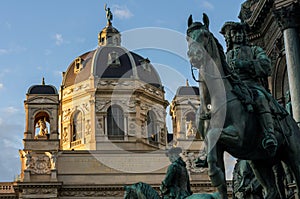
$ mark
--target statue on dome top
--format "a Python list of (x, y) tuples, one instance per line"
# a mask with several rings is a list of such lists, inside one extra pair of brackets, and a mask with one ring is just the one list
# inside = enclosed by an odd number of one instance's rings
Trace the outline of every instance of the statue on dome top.
[(107, 24), (108, 26), (112, 25), (111, 21), (113, 20), (113, 15), (109, 7), (107, 7), (107, 4), (105, 4), (104, 9), (106, 12)]

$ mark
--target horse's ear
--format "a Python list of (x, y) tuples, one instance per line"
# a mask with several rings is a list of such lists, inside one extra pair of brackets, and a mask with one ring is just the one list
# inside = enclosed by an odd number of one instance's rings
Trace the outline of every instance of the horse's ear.
[(192, 15), (190, 15), (188, 19), (188, 28), (193, 22)]
[(207, 13), (203, 13), (203, 21), (204, 25), (208, 28), (206, 29), (209, 29), (209, 19), (207, 15), (205, 14)]

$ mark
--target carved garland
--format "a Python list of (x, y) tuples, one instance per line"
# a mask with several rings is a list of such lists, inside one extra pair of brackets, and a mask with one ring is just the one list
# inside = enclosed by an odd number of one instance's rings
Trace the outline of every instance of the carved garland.
[(23, 189), (23, 194), (25, 195), (40, 194), (57, 194), (57, 189), (55, 188), (27, 188)]
[(95, 190), (84, 190), (86, 189), (81, 190), (75, 189), (77, 190), (71, 189), (67, 190), (64, 190), (58, 194), (61, 196), (84, 197), (91, 197), (89, 196), (98, 197), (121, 197), (124, 195), (124, 191), (122, 189), (116, 190), (109, 190), (105, 189)]

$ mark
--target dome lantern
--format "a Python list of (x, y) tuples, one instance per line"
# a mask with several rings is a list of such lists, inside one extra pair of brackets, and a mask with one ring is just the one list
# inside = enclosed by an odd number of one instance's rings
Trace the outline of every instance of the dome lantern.
[(102, 30), (98, 35), (98, 45), (101, 46), (120, 46), (121, 43), (121, 39), (120, 34), (118, 30), (112, 26), (113, 15), (109, 7), (108, 9), (106, 3), (104, 8), (106, 12), (107, 23), (106, 27), (102, 29)]

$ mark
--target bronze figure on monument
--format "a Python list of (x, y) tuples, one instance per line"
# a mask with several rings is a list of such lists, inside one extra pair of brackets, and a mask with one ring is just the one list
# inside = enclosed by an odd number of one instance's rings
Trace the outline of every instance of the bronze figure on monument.
[[(206, 101), (201, 101), (200, 114), (207, 114), (205, 107), (211, 104), (209, 126), (204, 133), (207, 145), (206, 147), (208, 167), (208, 172), (213, 186), (217, 187), (222, 199), (228, 199), (223, 155), (225, 151), (237, 158), (249, 160), (251, 166), (257, 179), (263, 187), (264, 198), (269, 199), (273, 199), (278, 196), (278, 192), (275, 186), (274, 174), (271, 167), (282, 161), (288, 164), (294, 174), (298, 190), (300, 186), (300, 148), (298, 143), (300, 142), (300, 132), (295, 121), (276, 101), (259, 83), (254, 77), (259, 78), (267, 76), (267, 70), (263, 69), (256, 57), (261, 55), (265, 57), (259, 47), (253, 47), (247, 46), (236, 49), (238, 53), (232, 67), (228, 64), (222, 47), (218, 41), (209, 30), (209, 20), (206, 14), (204, 14), (203, 23), (193, 21), (192, 16), (189, 17), (187, 33), (188, 49), (188, 55), (192, 66), (199, 69), (199, 86), (201, 93), (203, 99), (209, 99)], [(242, 88), (248, 91), (240, 94), (253, 93), (253, 104), (254, 111), (249, 110), (241, 100), (234, 90), (236, 83)], [(262, 105), (255, 102), (255, 97), (262, 97), (257, 95), (263, 95), (269, 102), (270, 107), (256, 107)], [(268, 115), (265, 123), (259, 120), (266, 119), (259, 116), (260, 110), (264, 110)], [(245, 35), (240, 34), (235, 42), (242, 42)], [(257, 81), (256, 84), (250, 85), (246, 82), (247, 77), (251, 81)], [(244, 59), (247, 55), (251, 55), (250, 59)], [(248, 73), (255, 76), (247, 76)], [(268, 62), (266, 57), (264, 63)], [(260, 69), (255, 67), (260, 65)], [(254, 50), (259, 54), (253, 53)], [(297, 193), (299, 198), (300, 193)], [(267, 135), (265, 131), (267, 128)]]

